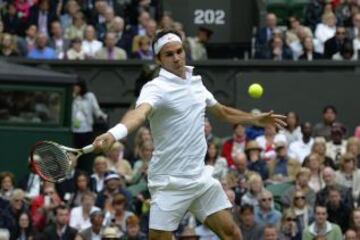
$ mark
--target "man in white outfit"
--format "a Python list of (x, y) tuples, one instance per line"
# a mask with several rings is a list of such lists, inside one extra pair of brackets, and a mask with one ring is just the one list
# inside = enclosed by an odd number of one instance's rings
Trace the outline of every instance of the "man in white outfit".
[(106, 149), (117, 140), (121, 139), (144, 123), (146, 118), (149, 120), (155, 147), (148, 171), (149, 188), (152, 198), (150, 212), (150, 239), (157, 240), (172, 240), (172, 231), (176, 230), (180, 221), (186, 212), (190, 211), (202, 222), (222, 239), (226, 240), (235, 239), (242, 239), (240, 232), (226, 208), (231, 208), (231, 204), (222, 188), (220, 182), (211, 177), (212, 169), (204, 164), (204, 158), (207, 148), (204, 127), (205, 110), (207, 110), (220, 119), (230, 123), (251, 124), (262, 126), (272, 124), (280, 127), (285, 125), (283, 115), (276, 115), (271, 112), (254, 115), (220, 104), (202, 83), (201, 76), (193, 76), (193, 68), (185, 65), (185, 54), (181, 37), (176, 31), (164, 31), (157, 34), (153, 42), (153, 49), (156, 56), (157, 63), (162, 66), (158, 77), (144, 85), (138, 98), (134, 109), (127, 112), (121, 122), (104, 134), (97, 137), (93, 144), (98, 149)]

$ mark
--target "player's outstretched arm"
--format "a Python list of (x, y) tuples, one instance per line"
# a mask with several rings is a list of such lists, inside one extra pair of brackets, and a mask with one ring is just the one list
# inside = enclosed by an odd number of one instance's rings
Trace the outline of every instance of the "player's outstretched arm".
[(242, 111), (241, 110), (226, 106), (218, 103), (213, 106), (207, 108), (213, 114), (219, 119), (233, 124), (248, 124), (255, 125), (263, 127), (268, 124), (271, 124), (279, 128), (286, 126), (285, 120), (286, 116), (275, 114), (272, 111), (256, 115)]
[(109, 149), (116, 140), (119, 140), (127, 136), (128, 133), (132, 132), (140, 126), (145, 122), (146, 118), (152, 109), (151, 104), (144, 103), (132, 110), (129, 110), (123, 117), (119, 124), (118, 124), (107, 132), (97, 137), (96, 138), (93, 143), (96, 149), (105, 150)]

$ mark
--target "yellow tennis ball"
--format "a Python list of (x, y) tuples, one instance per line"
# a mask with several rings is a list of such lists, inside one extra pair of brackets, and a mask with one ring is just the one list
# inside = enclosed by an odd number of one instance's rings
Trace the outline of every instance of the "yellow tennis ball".
[(263, 92), (263, 88), (260, 84), (256, 83), (249, 85), (248, 91), (249, 95), (253, 98), (260, 98), (262, 96)]

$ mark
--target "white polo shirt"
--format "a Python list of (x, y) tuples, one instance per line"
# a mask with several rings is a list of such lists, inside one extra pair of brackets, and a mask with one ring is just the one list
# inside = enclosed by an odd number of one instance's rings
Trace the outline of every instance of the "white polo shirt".
[(149, 103), (152, 107), (152, 111), (148, 117), (155, 147), (149, 168), (149, 179), (157, 175), (187, 176), (200, 175), (204, 168), (204, 159), (206, 152), (207, 146), (204, 129), (204, 120), (206, 107), (215, 105), (217, 102), (213, 95), (209, 92), (203, 84), (201, 77), (192, 75), (193, 67), (186, 66), (186, 79), (183, 79), (163, 69), (160, 70), (159, 76), (143, 86), (139, 97), (136, 103), (136, 107), (144, 103)]

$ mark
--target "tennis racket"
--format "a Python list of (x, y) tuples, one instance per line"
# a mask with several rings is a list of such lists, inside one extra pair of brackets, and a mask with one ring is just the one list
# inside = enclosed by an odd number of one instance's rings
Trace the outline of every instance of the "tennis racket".
[(31, 149), (30, 160), (30, 166), (32, 171), (36, 174), (40, 176), (43, 180), (55, 183), (58, 183), (66, 180), (69, 174), (73, 168), (72, 161), (75, 160), (84, 154), (90, 153), (94, 151), (94, 145), (88, 145), (81, 149), (76, 149), (64, 146), (54, 142), (50, 141), (40, 141), (33, 145)]

